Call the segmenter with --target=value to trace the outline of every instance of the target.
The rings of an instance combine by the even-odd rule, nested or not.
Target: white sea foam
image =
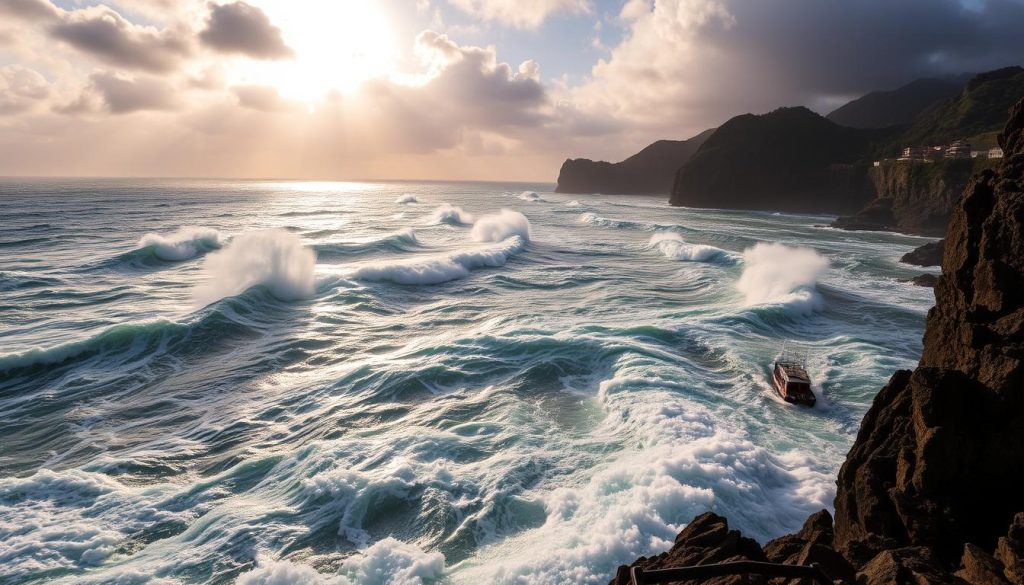
[[[524,241],[529,241],[531,237],[531,226],[529,220],[521,213],[503,208],[499,213],[484,216],[477,221],[472,229],[471,236],[477,242],[499,242],[516,235]]]
[[[193,512],[174,512],[163,509],[160,502],[167,497],[162,488],[156,486],[143,490],[130,489],[103,475],[76,471],[56,472],[43,469],[28,478],[0,478],[0,574],[18,581],[22,577],[65,569],[91,567],[104,563],[129,536],[149,526],[170,522],[187,522],[195,516]]]
[[[431,223],[438,224],[461,225],[470,225],[474,223],[474,216],[466,212],[460,207],[452,205],[448,203],[443,203],[431,214]]]
[[[248,233],[235,237],[227,247],[206,257],[203,266],[206,281],[194,290],[193,298],[198,307],[222,298],[238,294],[255,285],[265,285],[274,296],[282,300],[295,300],[310,297],[314,292],[315,251],[303,246],[299,236],[283,230],[274,229]]]
[[[397,204],[413,204],[419,202],[417,195],[409,193],[405,193],[397,198],[396,201]]]
[[[667,257],[675,260],[699,262],[718,261],[732,261],[733,257],[730,253],[717,247],[687,243],[677,232],[658,232],[653,235],[650,241],[650,245],[655,247]]]
[[[155,255],[162,260],[171,261],[181,261],[194,258],[201,253],[219,248],[224,244],[224,238],[220,232],[212,228],[194,227],[183,227],[174,232],[166,235],[150,233],[141,238],[139,244],[143,248],[152,248]]]
[[[525,201],[534,202],[539,202],[544,200],[536,192],[528,191],[524,191],[518,195],[518,198]]]
[[[795,248],[776,243],[760,243],[743,252],[744,270],[736,285],[737,289],[744,294],[747,305],[779,304],[788,306],[801,313],[808,313],[821,308],[823,301],[816,288],[817,282],[829,268],[829,261],[815,251],[807,248]]]
[[[356,269],[352,275],[356,279],[370,281],[387,281],[405,285],[425,285],[438,284],[463,278],[469,275],[472,270],[484,267],[499,267],[507,264],[508,258],[522,249],[525,242],[520,236],[512,236],[497,246],[479,247],[440,256],[430,256],[426,258],[365,264]]]
[[[518,583],[603,583],[614,575],[615,568],[642,555],[648,556],[669,549],[677,533],[696,515],[711,509],[727,516],[734,525],[743,526],[744,534],[764,541],[785,530],[796,529],[809,513],[828,506],[834,494],[832,473],[800,457],[772,455],[766,448],[719,423],[719,416],[684,398],[687,385],[651,376],[623,373],[601,383],[598,398],[608,416],[599,427],[602,440],[612,437],[637,446],[611,458],[581,484],[552,490],[544,496],[547,521],[537,529],[522,533],[481,552],[459,571],[457,582]]]
[[[280,561],[261,559],[256,569],[239,576],[235,585],[421,585],[434,582],[444,575],[444,556],[439,553],[427,553],[413,545],[404,543],[392,538],[385,538],[346,560],[335,575],[326,575],[318,572],[311,566],[287,560]]]

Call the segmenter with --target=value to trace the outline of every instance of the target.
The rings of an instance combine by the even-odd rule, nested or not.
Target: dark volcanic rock
[[[929,313],[922,360],[915,372],[899,371],[877,397],[839,474],[835,510],[835,544],[856,565],[867,563],[871,557],[886,550],[909,547],[927,548],[942,567],[956,569],[967,542],[993,551],[1008,524],[1024,506],[1024,493],[1019,483],[1024,464],[1024,326],[1024,100],[1016,105],[1000,141],[1007,155],[998,172],[983,172],[969,186],[950,223],[943,263],[943,272],[936,287],[937,304]]]
[[[619,194],[665,194],[670,193],[676,172],[683,166],[715,130],[711,129],[685,141],[661,140],[648,146],[638,153],[619,163],[581,159],[569,159],[564,162],[559,174],[556,192],[577,194],[594,193]]]
[[[919,266],[938,266],[942,263],[944,248],[944,240],[925,244],[902,256],[899,262]]]
[[[915,285],[928,288],[934,288],[938,282],[938,278],[936,275],[928,274],[923,274],[908,280]]]
[[[753,539],[742,537],[738,531],[730,530],[726,519],[709,512],[695,517],[677,537],[674,545],[669,551],[650,558],[641,557],[629,566],[620,566],[610,585],[626,585],[632,582],[628,573],[632,566],[639,566],[650,570],[664,568],[701,565],[743,560],[768,561],[758,542]],[[743,583],[743,577],[729,577],[704,581],[704,583],[725,584],[736,584]]]

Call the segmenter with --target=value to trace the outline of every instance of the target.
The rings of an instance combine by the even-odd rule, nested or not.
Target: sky
[[[977,72],[1024,62],[1024,0],[246,0],[0,0],[0,176],[116,176],[332,179],[434,179],[554,181],[565,158],[622,160],[656,139],[685,139],[742,113],[763,113],[782,106],[804,105],[823,114],[853,98],[876,89],[891,89],[918,78]]]

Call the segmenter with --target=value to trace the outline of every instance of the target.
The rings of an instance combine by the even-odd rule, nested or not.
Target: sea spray
[[[182,261],[194,258],[201,253],[220,248],[224,243],[224,239],[221,233],[215,229],[200,227],[183,227],[174,232],[166,235],[150,233],[142,237],[139,243],[139,247],[152,249],[154,254],[163,261]]]
[[[531,239],[531,226],[529,220],[521,213],[503,208],[498,214],[487,215],[479,219],[475,224],[471,232],[471,237],[477,242],[498,242],[517,235],[527,242]]]
[[[829,267],[829,261],[815,251],[807,248],[795,248],[776,243],[760,243],[743,252],[744,270],[736,285],[739,292],[743,293],[748,306],[768,304],[786,305],[803,314],[820,309],[823,302],[816,288],[817,283]]]
[[[203,267],[206,281],[195,288],[193,296],[196,306],[203,306],[221,298],[238,294],[255,285],[265,285],[273,296],[281,300],[297,300],[311,296],[314,291],[315,252],[303,246],[299,236],[280,229],[272,229],[244,234],[237,237],[225,248],[206,257]]]
[[[417,195],[409,193],[405,193],[397,198],[396,201],[397,204],[414,204],[419,202]]]
[[[732,256],[724,250],[712,246],[693,244],[686,242],[681,235],[675,232],[657,232],[650,238],[650,245],[658,249],[662,254],[668,258],[676,260],[698,262],[704,262],[717,260],[722,261],[733,261]]]
[[[436,224],[461,225],[470,225],[474,223],[474,216],[466,212],[460,207],[454,206],[448,203],[443,203],[432,213],[430,222]]]

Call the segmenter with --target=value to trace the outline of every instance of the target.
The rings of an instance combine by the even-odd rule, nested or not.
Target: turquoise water
[[[550,193],[550,185],[451,183],[289,183],[213,181],[3,180],[0,188],[0,582],[12,583],[607,583],[617,565],[665,549],[688,519],[711,508],[760,541],[796,529],[809,513],[831,505],[836,472],[873,397],[895,369],[916,363],[931,292],[900,281],[920,273],[896,261],[926,239],[893,234],[844,232],[820,227],[828,218],[669,208],[661,197],[564,196]],[[767,369],[786,343],[806,349],[820,404],[811,410],[782,403],[769,389]]]

